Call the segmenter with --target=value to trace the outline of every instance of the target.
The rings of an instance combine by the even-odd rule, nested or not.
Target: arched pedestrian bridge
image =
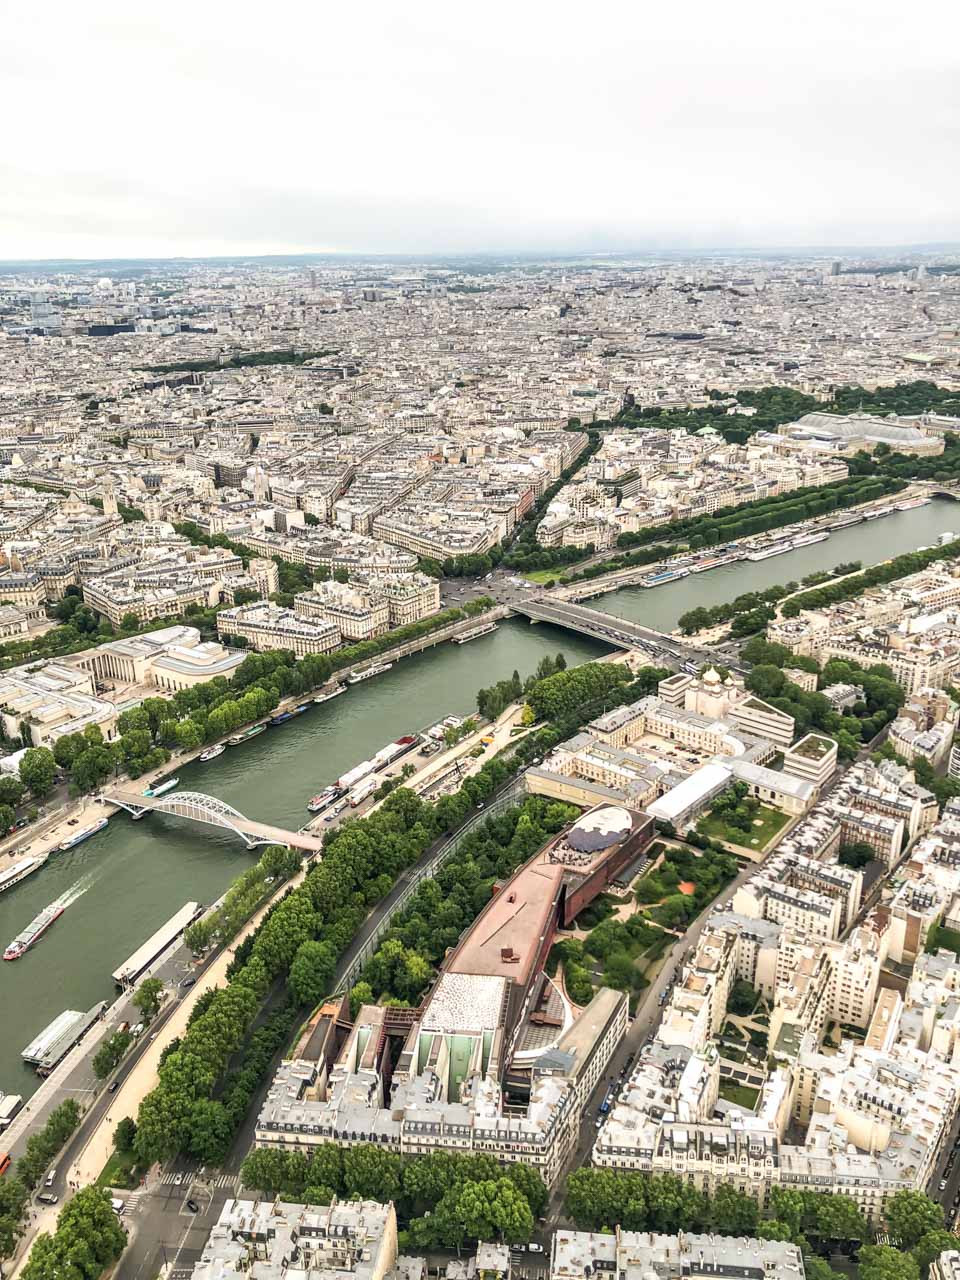
[[[203,793],[188,791],[174,791],[160,797],[148,797],[133,791],[120,789],[103,797],[105,802],[114,804],[128,812],[136,820],[151,812],[158,812],[226,830],[236,834],[249,848],[272,844],[283,845],[310,853],[319,853],[322,848],[322,838],[305,832],[287,830],[251,820],[223,800]]]

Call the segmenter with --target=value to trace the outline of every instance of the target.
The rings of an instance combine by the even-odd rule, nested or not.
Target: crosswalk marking
[[[216,1176],[206,1177],[201,1179],[184,1176],[179,1185],[185,1195],[189,1193],[189,1188],[194,1187],[198,1189],[219,1189],[227,1187],[236,1188],[239,1184],[239,1176],[234,1174],[224,1173]],[[162,1175],[160,1181],[162,1185],[170,1186],[175,1184],[178,1176],[175,1172],[167,1172]]]

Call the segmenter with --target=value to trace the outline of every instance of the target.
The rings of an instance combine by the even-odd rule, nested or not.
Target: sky
[[[953,0],[837,0],[656,3],[652,0],[416,2],[410,3],[172,0],[148,6],[105,0],[40,0],[0,16],[0,72],[5,106],[0,161],[0,259],[329,252],[427,253],[660,251],[718,247],[865,246],[960,241],[960,5]]]

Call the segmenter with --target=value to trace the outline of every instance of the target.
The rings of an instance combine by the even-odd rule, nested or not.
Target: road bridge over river
[[[151,812],[158,812],[230,831],[244,841],[248,848],[264,845],[276,844],[298,849],[311,854],[319,854],[323,846],[322,837],[302,831],[292,831],[249,819],[227,803],[203,793],[187,791],[174,791],[160,797],[150,797],[128,789],[120,788],[104,796],[103,800],[126,810],[136,820]]]
[[[511,601],[511,610],[536,622],[547,622],[573,630],[621,648],[645,650],[659,662],[676,667],[689,663],[699,666],[720,661],[726,668],[740,672],[744,669],[739,664],[719,655],[715,650],[685,642],[670,635],[628,620],[568,601],[561,600],[544,594]]]

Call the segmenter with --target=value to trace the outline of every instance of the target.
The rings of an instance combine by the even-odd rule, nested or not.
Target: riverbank
[[[759,561],[742,560],[688,575],[654,588],[617,585],[592,604],[598,611],[633,620],[668,634],[674,630],[680,617],[691,609],[726,603],[744,593],[758,591],[828,569],[837,564],[860,561],[864,569],[924,545],[935,545],[941,534],[960,529],[960,506],[948,499],[936,498],[929,504],[836,530],[826,541],[811,544]]]
[[[847,524],[838,530],[833,527],[839,522],[856,515],[869,522],[905,513],[897,510],[896,504],[925,499],[925,505],[934,502],[920,486],[911,486],[897,494],[772,530],[768,533],[735,540],[726,545],[725,553],[745,552],[758,543],[782,543],[808,535],[829,534],[828,538],[809,545],[823,546],[836,535],[857,527],[859,522]],[[618,570],[578,583],[556,586],[555,595],[567,601],[582,601],[630,586],[647,586],[643,580],[662,572],[697,565],[697,574],[712,573],[725,567],[723,563],[708,564],[715,551],[709,548],[695,553],[680,553],[663,560]],[[657,587],[671,585],[667,580]]]

